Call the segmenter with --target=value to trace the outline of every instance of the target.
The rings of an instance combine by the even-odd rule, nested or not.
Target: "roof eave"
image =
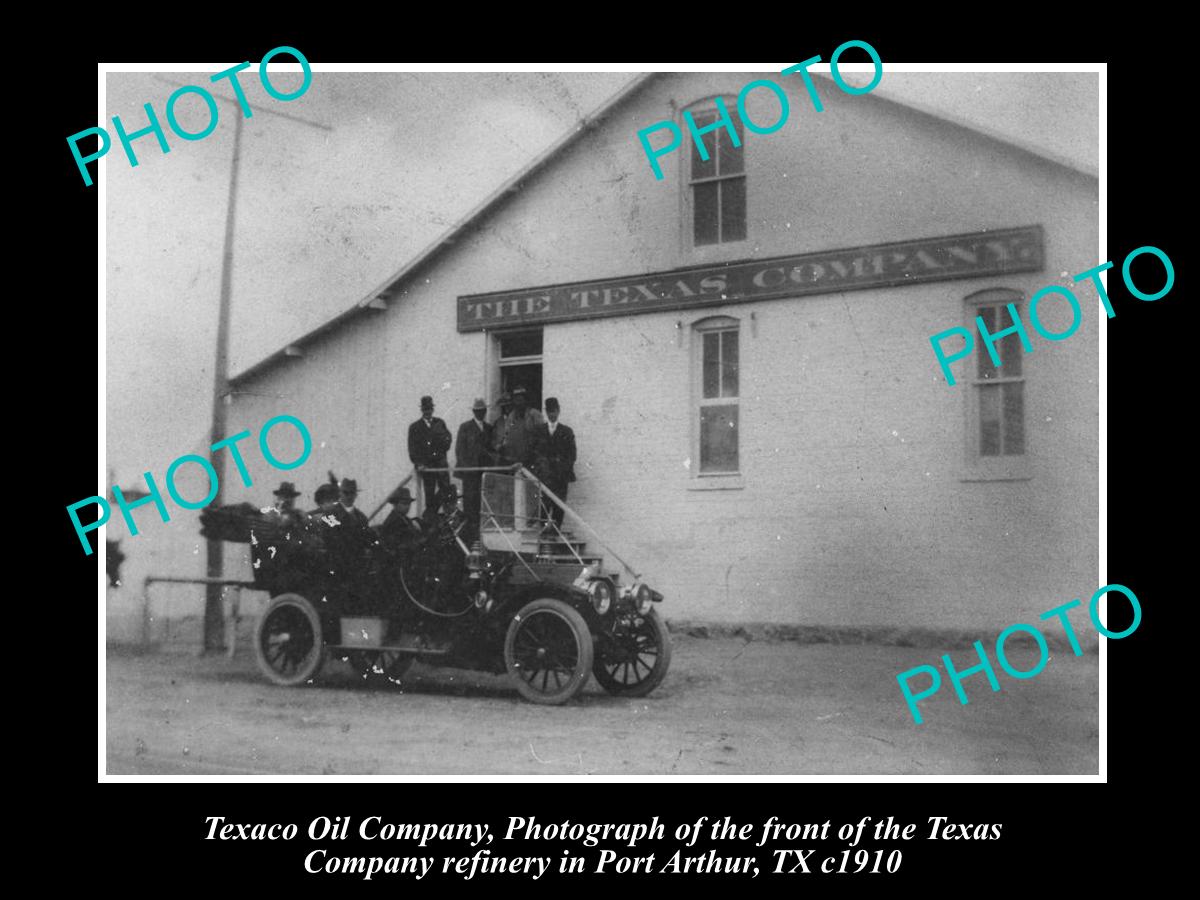
[[[379,308],[378,299],[383,296],[395,296],[400,285],[444,249],[451,246],[476,223],[521,189],[522,182],[535,175],[561,152],[571,145],[651,80],[658,73],[638,73],[630,82],[589,115],[582,118],[566,133],[437,237],[400,269],[357,302],[297,339],[288,342],[288,346],[305,346],[351,319]],[[250,381],[288,357],[282,346],[275,352],[229,379],[228,384],[231,389]]]

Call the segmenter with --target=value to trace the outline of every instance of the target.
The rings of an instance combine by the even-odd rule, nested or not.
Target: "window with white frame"
[[[709,318],[694,324],[695,370],[696,374],[695,449],[698,475],[734,475],[739,473],[739,412],[740,370],[739,325],[738,319],[723,316]]]
[[[702,159],[696,140],[689,140],[691,151],[689,181],[693,244],[699,246],[746,240],[747,234],[746,178],[744,155],[744,134],[741,121],[735,110],[735,98],[722,98],[737,137],[737,147],[724,123],[702,134],[701,138],[708,160]],[[713,100],[706,100],[687,110],[698,130],[715,124],[720,114]],[[682,130],[690,137],[685,118]]]
[[[1025,353],[1019,334],[1014,332],[1003,337],[994,345],[1001,364],[997,366],[980,336],[977,344],[971,390],[970,439],[971,458],[978,462],[1025,457],[1027,450],[1025,419]],[[1013,326],[1009,303],[1020,314],[1023,294],[1009,289],[989,289],[966,297],[967,329],[979,335],[975,318],[979,318],[990,335]]]

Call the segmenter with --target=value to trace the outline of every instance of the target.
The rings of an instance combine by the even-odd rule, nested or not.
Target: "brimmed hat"
[[[328,482],[320,485],[316,490],[314,496],[314,500],[318,506],[337,498],[338,494],[338,489],[336,485]]]
[[[433,397],[426,395],[421,397],[420,402],[420,406],[421,410],[434,408]]]
[[[476,398],[472,406],[472,411],[479,410],[487,410],[488,406],[483,398]]]
[[[285,481],[273,492],[275,496],[296,497],[301,495],[292,482]]]
[[[402,487],[393,495],[395,504],[407,503],[410,504],[414,502],[414,497],[408,489],[407,487]]]
[[[355,479],[347,478],[342,478],[338,486],[339,491],[347,493],[358,493],[358,486]]]
[[[544,405],[546,410],[556,410],[560,409],[558,400],[554,397],[550,397],[545,400]]]

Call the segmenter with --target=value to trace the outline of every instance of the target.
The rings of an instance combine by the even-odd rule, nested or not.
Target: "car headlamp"
[[[636,589],[634,593],[634,597],[636,604],[636,608],[639,614],[644,615],[648,614],[651,609],[653,600],[653,593],[647,585],[641,584]]]
[[[613,604],[614,592],[612,584],[607,579],[599,578],[590,582],[588,589],[593,607],[598,615],[603,615],[607,613]]]

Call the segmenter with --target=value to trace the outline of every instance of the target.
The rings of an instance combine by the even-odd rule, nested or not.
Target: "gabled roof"
[[[300,348],[337,329],[351,319],[387,307],[387,302],[404,294],[404,282],[460,238],[481,220],[522,189],[523,183],[541,172],[548,164],[585,134],[595,128],[616,109],[638,92],[660,73],[643,73],[635,76],[630,82],[590,115],[583,117],[565,134],[458,220],[381,284],[352,306],[228,380],[229,389],[249,382],[284,359],[302,355]],[[871,93],[866,95],[877,102],[903,107],[1090,177],[1097,178],[1098,174],[1080,166],[1073,161],[1026,141],[985,128],[956,116],[948,115],[910,100]],[[818,77],[829,78],[821,73],[812,73]]]
[[[614,110],[649,82],[658,73],[643,73],[635,76],[630,82],[590,115],[583,117],[565,134],[478,204],[377,287],[352,306],[229,380],[229,388],[252,380],[255,376],[287,357],[298,355],[295,349],[311,342],[320,336],[337,328],[350,319],[379,308],[402,291],[402,283],[441,252],[455,243],[461,236],[509,197],[520,191],[522,183],[542,170],[548,163],[598,124]]]

